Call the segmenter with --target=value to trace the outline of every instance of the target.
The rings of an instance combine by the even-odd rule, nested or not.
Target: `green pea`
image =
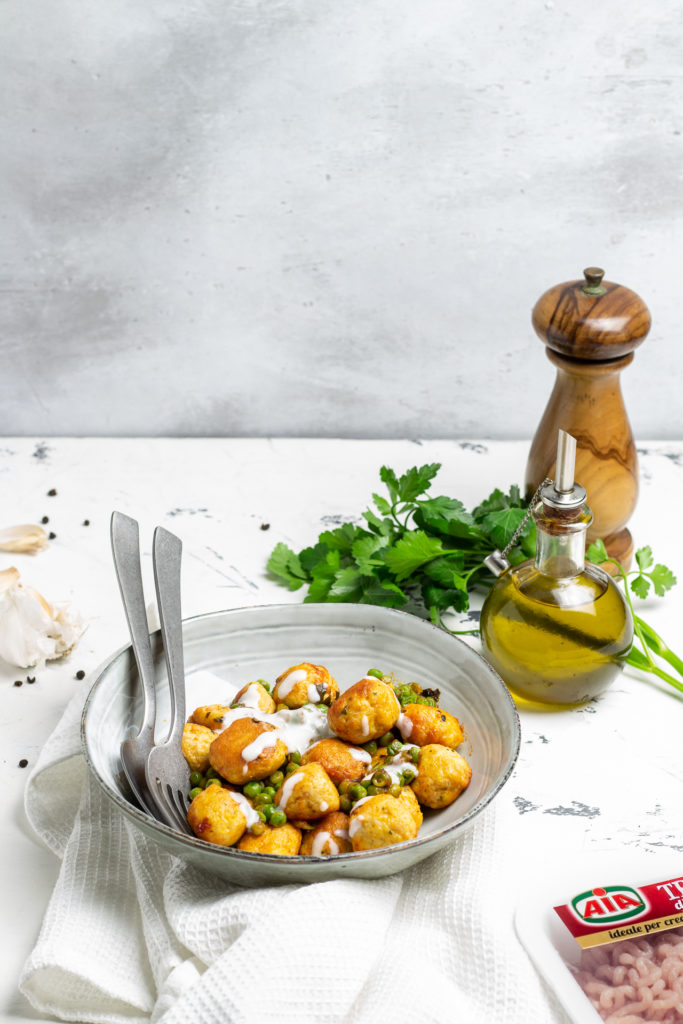
[[[270,822],[272,815],[276,812],[277,808],[271,803],[267,803],[263,805],[262,809],[267,821]]]
[[[270,822],[269,822],[272,827],[279,827],[285,824],[287,820],[287,817],[285,812],[276,808],[272,813],[270,817]]]
[[[338,785],[338,790],[340,794],[346,794],[352,784],[350,780],[345,779]]]
[[[420,757],[420,748],[416,746],[410,747],[410,757],[414,764],[418,764]]]
[[[380,791],[375,785],[371,784],[366,787],[366,791],[368,796],[375,795]]]
[[[257,682],[261,684],[269,693],[270,691],[270,684],[267,680],[263,679],[258,679]]]
[[[280,712],[278,711],[288,710],[288,706],[283,702],[278,702],[276,705],[276,711]]]
[[[411,783],[416,777],[415,771],[411,768],[407,768],[403,771],[402,776],[405,784]]]
[[[389,775],[385,770],[381,768],[374,772],[372,779],[372,783],[379,788],[387,788],[391,783],[391,779]]]
[[[387,753],[392,756],[395,756],[401,750],[403,745],[401,741],[395,739],[388,745],[387,749]]]
[[[289,753],[289,758],[291,762],[297,765],[301,765],[301,753],[298,751],[293,751]]]
[[[384,673],[380,670],[375,668],[371,668],[367,673],[367,677],[375,677],[379,679],[383,679]]]
[[[395,784],[390,787],[389,794],[397,798],[400,796],[402,788],[400,784]]]
[[[212,785],[216,785],[221,786],[221,779],[217,778],[213,778],[208,780],[207,780],[204,788],[207,789]]]
[[[352,807],[352,802],[351,797],[347,794],[345,794],[340,797],[340,808],[344,813],[348,813]]]
[[[209,767],[205,774],[206,779],[214,779],[219,777],[219,773],[212,767]]]
[[[191,786],[196,787],[201,787],[204,782],[204,776],[201,772],[197,771],[193,771],[190,775],[189,779]]]
[[[388,747],[391,742],[394,741],[394,735],[392,731],[388,731],[379,739],[378,743],[380,747]]]
[[[258,815],[261,822],[264,823],[267,821],[266,816],[263,811],[260,808],[258,811]]]
[[[259,792],[254,799],[254,806],[257,808],[262,807],[270,802],[268,796],[263,792]]]
[[[243,789],[244,795],[252,799],[256,797],[263,789],[263,784],[259,781],[251,781],[244,786]]]
[[[367,752],[372,756],[376,754],[378,746],[376,741],[371,741],[363,745],[363,749]]]
[[[267,831],[267,826],[264,821],[260,821],[255,823],[251,826],[249,830],[252,834],[257,836],[261,835]]]
[[[189,797],[192,802],[202,791],[202,787],[195,787],[190,790]]]
[[[284,773],[279,770],[270,775],[269,780],[273,787],[278,788],[281,786],[284,780]]]
[[[359,783],[354,783],[349,789],[349,794],[354,801],[361,799],[366,796],[367,796],[367,792],[364,786]]]
[[[272,786],[268,786],[263,789],[263,795],[268,798],[268,802],[272,802],[273,798],[274,800],[276,789]]]
[[[294,763],[289,762],[285,767],[285,774],[288,775],[297,770],[298,766]]]
[[[323,703],[319,703],[315,705],[315,706],[326,713],[329,711],[329,707],[325,704]]]

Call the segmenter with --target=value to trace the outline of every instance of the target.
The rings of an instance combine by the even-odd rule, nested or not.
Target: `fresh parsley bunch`
[[[439,462],[411,468],[400,476],[384,465],[379,473],[387,495],[373,494],[374,507],[364,510],[361,523],[349,522],[320,534],[317,543],[296,553],[284,543],[277,544],[268,561],[268,570],[292,590],[308,585],[307,602],[354,602],[399,607],[429,615],[433,623],[442,625],[442,613],[449,609],[462,613],[468,609],[471,588],[480,581],[489,587],[494,580],[482,561],[493,549],[505,547],[524,518],[527,507],[516,484],[505,495],[499,488],[469,513],[460,500],[444,496],[428,497],[431,483],[441,467]],[[535,525],[529,520],[508,556],[513,565],[533,555],[535,548]]]

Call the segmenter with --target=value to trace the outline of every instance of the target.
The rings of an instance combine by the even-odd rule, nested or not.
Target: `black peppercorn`
[[[28,765],[28,761],[26,758],[22,758],[18,763],[18,767],[22,768],[26,767]]]
[[[271,528],[269,523],[262,523],[260,527],[261,530],[265,531]]]
[[[89,519],[85,519],[82,525],[84,526],[88,526],[90,525],[90,521]]]
[[[50,540],[52,540],[56,539],[57,534],[51,531],[48,536]]]
[[[26,680],[28,684],[32,684],[36,682],[36,677],[32,677],[29,676],[28,675]]]
[[[48,496],[55,496],[57,495],[57,491],[55,488],[51,488],[47,493]]]
[[[17,687],[19,687],[23,685],[23,681],[21,680],[15,680],[14,682],[14,686]]]
[[[76,679],[81,680],[86,677],[85,676],[86,674],[84,670],[78,670],[75,677]]]
[[[49,517],[47,516],[43,516],[41,522],[43,524],[47,524],[49,521]]]

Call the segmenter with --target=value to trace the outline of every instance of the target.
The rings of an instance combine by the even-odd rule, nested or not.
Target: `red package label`
[[[569,903],[555,907],[554,909],[579,945],[584,948],[670,929],[683,925],[683,876],[638,887],[631,885],[617,884],[598,886],[577,895]]]

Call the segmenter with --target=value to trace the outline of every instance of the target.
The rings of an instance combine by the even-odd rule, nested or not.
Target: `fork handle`
[[[146,738],[152,745],[156,708],[154,663],[150,642],[141,571],[139,541],[139,529],[137,521],[115,510],[111,519],[111,540],[114,564],[143,692],[143,718],[138,735],[139,739]]]
[[[185,683],[183,651],[181,600],[181,567],[182,543],[178,537],[161,527],[156,527],[153,541],[153,565],[158,609],[171,698],[171,723],[165,745],[179,743],[185,723]]]

